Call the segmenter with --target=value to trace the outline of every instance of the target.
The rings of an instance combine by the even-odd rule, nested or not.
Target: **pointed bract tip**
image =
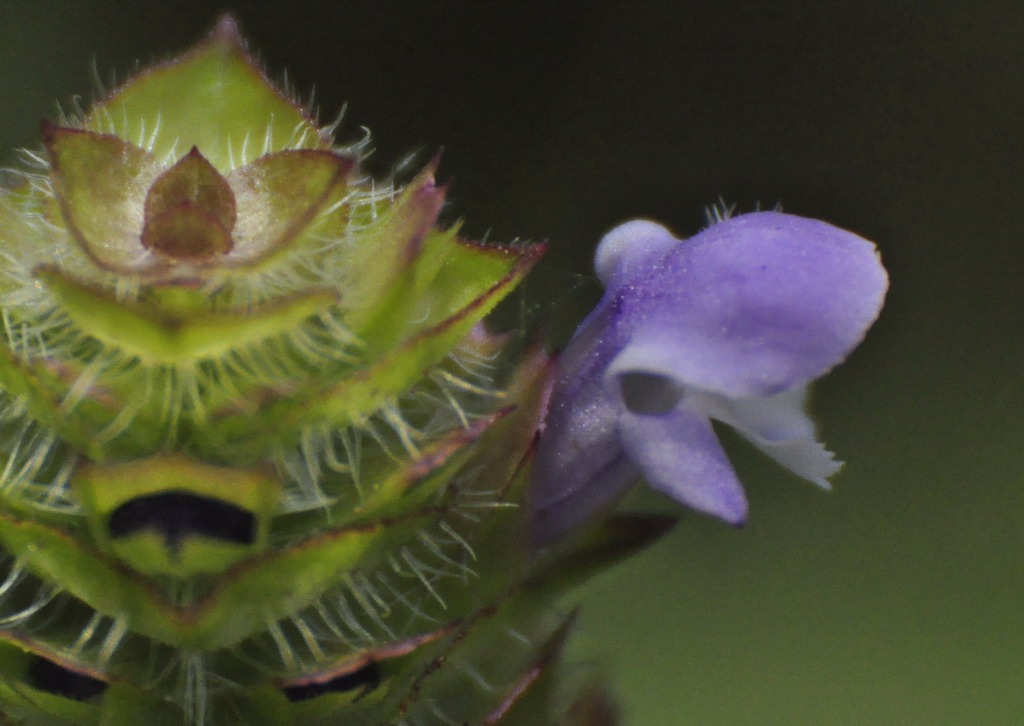
[[[56,134],[57,124],[48,119],[43,119],[40,123],[40,128],[41,134],[43,141],[45,147],[50,147]]]
[[[233,44],[244,47],[245,43],[237,19],[230,13],[224,13],[217,20],[209,35],[211,41],[218,42],[223,42],[227,44]]]
[[[428,179],[431,184],[435,183],[436,173],[439,167],[444,150],[441,146],[419,172],[418,177]]]

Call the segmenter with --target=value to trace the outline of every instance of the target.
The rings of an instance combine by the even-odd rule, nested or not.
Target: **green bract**
[[[485,332],[479,322],[526,274],[543,248],[473,244],[437,224],[446,191],[434,184],[435,161],[402,190],[366,177],[356,148],[341,148],[256,67],[229,17],[203,43],[179,58],[142,72],[81,117],[46,126],[38,165],[0,195],[0,455],[0,721],[21,724],[268,724],[609,724],[596,696],[573,703],[552,673],[568,622],[546,606],[577,579],[651,540],[665,521],[613,519],[581,541],[540,557],[531,551],[525,480],[551,367],[546,355]]]

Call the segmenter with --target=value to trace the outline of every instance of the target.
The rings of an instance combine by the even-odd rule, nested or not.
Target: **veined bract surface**
[[[540,258],[541,245],[478,245],[437,224],[446,191],[434,183],[434,162],[403,189],[368,178],[360,169],[360,146],[342,148],[302,108],[268,82],[245,48],[233,21],[225,17],[206,40],[179,58],[143,71],[82,115],[44,126],[43,148],[0,196],[0,456],[0,720],[17,724],[253,724],[607,724],[611,718],[597,698],[562,697],[553,669],[569,621],[550,612],[549,603],[582,576],[648,542],[667,521],[615,518],[579,540],[538,557],[530,545],[527,472],[551,366],[543,352],[486,332],[480,321]]]

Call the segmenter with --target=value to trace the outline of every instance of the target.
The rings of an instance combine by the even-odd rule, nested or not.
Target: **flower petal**
[[[619,402],[604,386],[602,372],[621,344],[611,323],[617,317],[614,307],[605,305],[595,310],[579,329],[573,343],[558,360],[561,376],[555,383],[532,472],[532,504],[535,514],[535,539],[540,545],[552,541],[616,499],[638,475],[638,471],[626,458],[616,435],[617,420],[620,413]]]
[[[639,467],[650,486],[697,510],[713,515],[735,525],[742,524],[747,516],[747,502],[741,485],[709,422],[702,414],[683,407],[663,415],[644,415],[625,411],[619,415],[619,438],[630,459]]]
[[[599,243],[595,255],[595,271],[608,292],[612,292],[622,284],[645,277],[651,274],[670,249],[681,243],[664,226],[647,220],[639,219],[621,224],[606,234]]]
[[[561,467],[560,479],[556,479],[548,471],[547,480],[556,484],[560,481],[569,485],[559,492],[556,487],[549,487],[553,492],[557,490],[558,498],[549,500],[540,505],[534,502],[533,541],[538,547],[550,544],[598,513],[611,507],[628,491],[630,484],[638,480],[641,474],[635,465],[623,452],[616,438],[612,436],[592,441],[590,446],[573,460],[578,466],[575,472],[568,466]],[[585,487],[579,488],[574,484],[585,480]],[[533,494],[538,495],[538,488],[534,487]]]
[[[774,396],[743,399],[731,399],[711,394],[695,394],[700,401],[699,405],[712,417],[729,425],[763,452],[794,473],[826,489],[832,488],[827,479],[843,466],[825,446],[816,440],[815,426],[805,410],[807,387],[800,387]]]
[[[862,338],[879,312],[888,281],[872,243],[826,223],[771,211],[737,216],[712,226],[687,241],[672,246],[651,274],[624,282],[615,292],[622,312],[617,324],[634,331],[631,342],[616,360],[609,375],[631,371],[673,376],[679,383],[732,396],[771,395],[809,382],[842,361]]]

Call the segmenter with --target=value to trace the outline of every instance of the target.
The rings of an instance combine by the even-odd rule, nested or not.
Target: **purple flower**
[[[726,219],[681,242],[662,226],[641,220],[625,223],[607,234],[598,247],[595,266],[607,290],[599,305],[583,323],[559,360],[559,370],[534,466],[533,499],[537,542],[547,543],[614,502],[640,474],[654,488],[691,507],[737,525],[745,521],[748,509],[743,489],[712,428],[711,418],[730,425],[765,453],[800,476],[825,487],[840,465],[815,437],[815,427],[803,408],[808,384],[845,359],[878,316],[887,286],[887,276],[872,242],[823,222],[775,212],[759,212]]]

